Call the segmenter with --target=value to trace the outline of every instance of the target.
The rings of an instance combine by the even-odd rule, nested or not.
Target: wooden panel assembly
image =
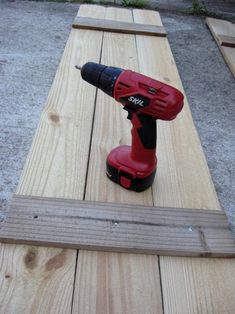
[[[164,27],[162,26],[140,24],[136,23],[120,22],[121,21],[99,19],[84,17],[77,16],[74,21],[72,26],[73,28],[82,29],[98,30],[116,33],[121,33],[134,34],[156,36],[165,37],[167,34]]]
[[[211,210],[168,208],[161,208],[122,204],[70,200],[54,198],[44,198],[20,196],[15,195],[7,214],[7,218],[0,228],[0,241],[10,243],[16,243],[34,245],[39,245],[66,248],[139,253],[164,255],[187,256],[235,257],[235,242],[230,231],[225,214],[221,212]]]
[[[222,54],[230,69],[234,76],[235,76],[235,25],[228,21],[211,18],[206,18],[206,22],[213,36],[217,43]]]
[[[158,170],[152,188],[138,194],[124,189],[107,179],[105,173],[105,160],[108,153],[115,146],[130,143],[130,124],[124,111],[112,98],[83,81],[74,66],[90,61],[131,69],[167,83],[184,91],[168,41],[166,37],[124,33],[109,29],[101,30],[97,25],[92,29],[72,29],[45,106],[17,190],[18,195],[59,198],[100,202],[127,203],[131,205],[196,209],[220,209],[217,197],[199,139],[193,123],[186,97],[184,108],[177,118],[171,122],[158,121],[158,138],[157,142],[158,162]],[[0,247],[0,313],[16,313],[20,314],[39,313],[124,313],[147,314],[159,313],[233,313],[235,306],[234,292],[235,288],[235,259],[164,256],[82,250],[77,250],[25,245],[17,245],[2,243]],[[92,5],[80,5],[79,17],[128,23],[127,28],[131,29],[135,24],[154,25],[162,30],[161,18],[157,11],[145,10],[133,10]],[[30,224],[40,224],[41,219],[48,219],[49,212],[62,228],[62,219],[67,223],[65,217],[61,217],[61,208],[58,204],[58,212],[44,211],[45,215],[30,219]],[[220,249],[224,242],[222,227],[218,229],[218,234],[214,232],[207,245],[210,246],[221,235]],[[116,227],[115,223],[108,222],[107,232]],[[23,205],[18,211],[28,217]],[[12,217],[19,224],[16,210]],[[221,46],[230,50],[231,56],[235,48]],[[195,231],[198,236],[193,239],[198,240],[199,233]],[[219,31],[220,35],[229,35]],[[31,227],[27,226],[27,235]]]

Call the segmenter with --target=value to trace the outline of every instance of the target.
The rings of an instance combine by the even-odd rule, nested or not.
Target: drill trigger
[[[127,119],[132,120],[133,113],[137,112],[136,111],[136,110],[131,108],[127,106],[125,106],[122,108],[128,112]]]

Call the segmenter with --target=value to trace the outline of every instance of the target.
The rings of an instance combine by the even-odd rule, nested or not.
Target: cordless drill
[[[173,120],[182,109],[184,96],[180,91],[173,87],[166,84],[130,70],[126,70],[116,67],[107,66],[91,62],[89,62],[81,67],[75,66],[80,69],[82,78],[89,83],[97,87],[123,105],[128,114],[127,118],[131,120],[133,126],[131,131],[132,137],[132,146],[122,145],[113,149],[109,154],[106,162],[107,176],[113,181],[119,184],[126,189],[133,190],[138,192],[143,191],[152,185],[155,175],[157,162],[156,153],[156,119],[167,120]]]

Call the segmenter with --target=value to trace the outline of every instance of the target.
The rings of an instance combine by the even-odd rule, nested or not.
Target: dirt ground
[[[11,195],[15,190],[44,104],[70,31],[72,21],[80,5],[68,3],[15,1],[0,1],[0,128],[0,217],[9,201]],[[164,25],[167,29],[169,42],[190,104],[193,116],[202,144],[221,205],[228,215],[231,222],[235,222],[235,94],[235,81],[210,33],[205,24],[204,17],[199,17],[164,11],[160,12]]]

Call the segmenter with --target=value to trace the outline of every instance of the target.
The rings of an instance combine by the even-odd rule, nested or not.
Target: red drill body
[[[124,105],[133,106],[134,109],[137,109],[138,114],[144,114],[153,117],[156,121],[156,119],[167,120],[173,120],[182,109],[183,107],[183,101],[184,97],[182,93],[174,87],[148,77],[139,73],[129,70],[125,70],[118,77],[114,86],[113,92],[113,96],[116,100]]]
[[[132,142],[131,146],[123,145],[113,149],[107,157],[107,174],[110,179],[119,184],[125,188],[137,191],[142,191],[152,185],[155,176],[157,160],[156,155],[156,119],[167,120],[173,120],[182,109],[183,105],[183,94],[173,87],[133,71],[100,65],[90,62],[83,66],[81,72],[83,78],[92,84],[98,87],[121,103],[128,112],[128,118],[132,123]]]

